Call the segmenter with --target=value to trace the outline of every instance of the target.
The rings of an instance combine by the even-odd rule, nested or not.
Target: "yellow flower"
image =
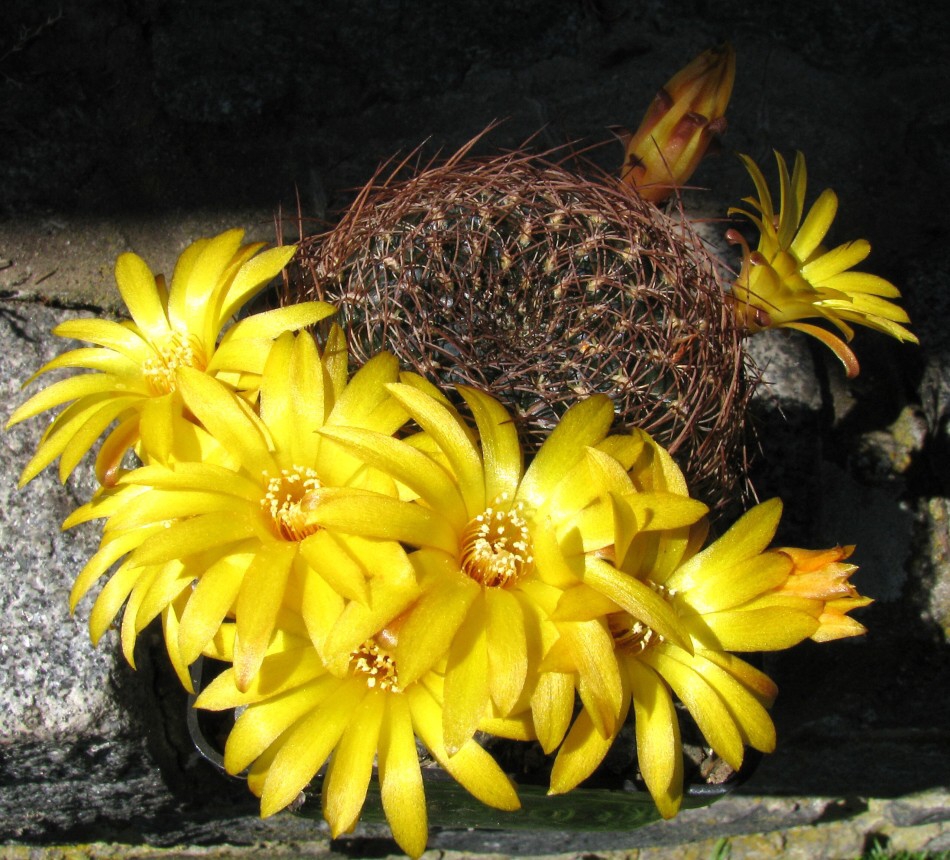
[[[670,641],[689,647],[689,635],[672,606],[646,581],[617,569],[613,562],[619,556],[627,559],[628,567],[636,557],[658,577],[672,568],[689,548],[701,541],[704,527],[697,524],[708,511],[705,505],[688,497],[685,480],[668,453],[640,430],[626,436],[610,436],[587,454],[588,475],[576,470],[575,481],[563,483],[559,489],[575,492],[583,480],[591,487],[606,487],[605,496],[556,528],[547,544],[546,583],[530,585],[532,596],[557,629],[553,638],[545,628],[544,653],[530,698],[530,720],[535,736],[546,752],[553,752],[564,737],[573,715],[576,690],[595,729],[603,737],[615,737],[628,708],[608,617],[620,611],[633,616]],[[513,735],[518,725],[494,723],[491,730]],[[627,525],[618,533],[617,517]],[[514,721],[526,719],[523,712],[513,716]]]
[[[677,624],[687,635],[686,641],[674,641],[641,616],[619,607],[601,616],[613,642],[623,690],[621,721],[632,708],[634,713],[639,765],[645,781],[663,817],[672,817],[681,805],[683,787],[682,749],[674,704],[674,694],[686,707],[712,749],[734,769],[741,767],[746,744],[766,753],[774,748],[775,731],[767,712],[777,689],[764,674],[729,652],[785,649],[819,632],[826,599],[783,590],[795,567],[787,551],[767,551],[780,517],[781,504],[776,500],[757,505],[709,547],[697,553],[695,537],[676,532],[652,546],[661,552],[644,554],[637,546],[636,518],[631,516],[630,504],[636,494],[617,500],[617,570],[651,589],[675,614]],[[617,732],[602,732],[587,702],[561,747],[552,772],[551,791],[556,794],[570,790],[593,771],[607,752]],[[572,668],[571,660],[562,656],[563,670]],[[559,611],[554,618],[566,621],[567,612]],[[574,668],[582,671],[581,660],[573,659]],[[596,560],[590,564],[607,565],[608,561]]]
[[[291,595],[317,643],[324,637],[347,600],[369,601],[367,578],[382,572],[393,588],[415,581],[403,548],[391,541],[368,540],[318,526],[308,518],[327,498],[353,493],[374,498],[396,493],[392,480],[364,469],[362,463],[323,443],[317,430],[325,426],[359,427],[389,435],[403,424],[407,415],[383,386],[397,377],[396,358],[384,353],[365,364],[348,383],[342,333],[336,326],[322,358],[311,335],[286,333],[274,343],[260,379],[260,417],[223,383],[191,367],[178,367],[174,383],[191,420],[178,416],[170,424],[149,426],[150,445],[172,452],[165,463],[143,466],[124,475],[114,490],[105,490],[66,520],[65,527],[105,516],[102,545],[77,578],[70,597],[71,609],[112,565],[127,555],[97,598],[90,619],[91,638],[96,642],[128,599],[123,625],[122,645],[130,662],[135,636],[157,613],[173,607],[176,639],[166,643],[179,670],[196,659],[229,614],[236,618],[235,670],[239,685],[246,689],[260,666],[281,606]],[[196,433],[207,437],[204,448],[217,443],[222,451],[209,461],[188,461],[173,455],[182,437],[189,446]]]
[[[383,808],[397,843],[413,858],[424,852],[428,827],[423,783],[415,737],[419,738],[438,763],[480,801],[499,809],[514,810],[520,807],[515,788],[488,753],[471,739],[450,755],[443,737],[440,686],[436,678],[404,683],[397,661],[385,643],[370,638],[349,654],[345,673],[341,678],[327,673],[306,632],[299,628],[277,628],[274,645],[263,660],[259,674],[245,691],[239,688],[233,668],[218,676],[198,697],[197,707],[215,710],[243,708],[225,744],[225,768],[234,775],[247,768],[250,789],[261,798],[261,815],[267,818],[292,802],[330,758],[322,788],[323,811],[334,837],[354,829],[362,810],[375,759]],[[217,641],[216,658],[232,660],[234,635],[225,628]]]
[[[457,412],[436,392],[401,383],[388,388],[426,435],[414,443],[349,428],[325,428],[322,436],[403,484],[405,501],[390,501],[388,516],[368,517],[358,497],[314,510],[313,520],[325,526],[369,537],[395,539],[417,549],[411,555],[422,595],[410,606],[362,621],[366,608],[350,603],[327,642],[327,652],[349,652],[365,637],[385,627],[398,637],[395,655],[406,683],[414,682],[435,666],[445,674],[444,732],[449,751],[462,747],[483,720],[515,712],[539,658],[545,615],[536,599],[536,589],[558,588],[577,579],[564,554],[585,553],[581,533],[601,533],[613,524],[610,507],[597,504],[607,485],[593,465],[606,458],[622,473],[621,465],[593,447],[605,442],[614,413],[609,399],[597,395],[570,408],[525,472],[515,425],[503,407],[490,396],[470,388],[459,388],[476,421],[477,440]]]
[[[275,277],[294,254],[295,245],[260,252],[264,243],[242,244],[243,231],[235,228],[212,239],[200,239],[189,246],[179,258],[169,290],[161,276],[154,277],[143,260],[133,253],[123,253],[116,262],[115,275],[118,288],[132,319],[121,323],[104,319],[83,319],[64,322],[52,333],[96,345],[69,351],[43,366],[27,383],[52,370],[80,368],[93,372],[58,380],[32,397],[12,414],[7,427],[68,402],[46,431],[36,453],[19,478],[21,487],[60,456],[59,476],[63,482],[94,443],[116,421],[97,458],[96,473],[103,484],[114,484],[123,455],[140,441],[140,418],[148,412],[150,421],[165,421],[173,406],[177,368],[186,367],[224,378],[252,397],[271,341],[282,332],[310,325],[334,312],[330,304],[312,302],[255,315],[232,326],[218,342],[230,319]]]
[[[878,276],[850,270],[870,254],[870,244],[864,240],[851,241],[828,251],[822,244],[837,211],[837,197],[831,189],[823,191],[802,221],[806,190],[805,158],[797,152],[791,177],[783,157],[776,152],[780,181],[780,208],[776,214],[769,188],[759,167],[749,157],[740,155],[753,180],[758,196],[743,199],[754,211],[732,207],[728,214],[739,213],[753,222],[760,234],[757,250],[752,253],[737,230],[727,231],[727,238],[743,247],[743,264],[732,290],[736,311],[751,333],[770,327],[795,328],[816,337],[832,349],[844,365],[850,378],[859,372],[857,359],[841,338],[823,328],[799,320],[816,317],[833,324],[849,342],[854,335],[850,324],[864,325],[901,340],[917,343],[917,338],[900,323],[910,322],[906,313],[889,299],[901,297],[896,286]]]
[[[622,181],[635,188],[643,198],[655,202],[661,202],[676,188],[681,187],[694,172],[713,138],[723,133],[726,125],[724,114],[730,98],[735,76],[735,53],[730,45],[705,51],[681,70],[659,91],[636,133],[627,142]]]

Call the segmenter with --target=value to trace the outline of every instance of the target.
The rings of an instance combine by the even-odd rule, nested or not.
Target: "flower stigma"
[[[356,650],[352,652],[350,666],[354,674],[363,674],[368,688],[397,693],[402,691],[399,687],[395,661],[390,653],[379,646],[374,639],[368,639]]]
[[[199,370],[205,370],[206,360],[203,350],[197,338],[192,334],[183,335],[175,330],[160,344],[153,344],[154,354],[144,361],[143,370],[145,378],[152,392],[157,396],[168,394],[176,389],[176,372],[179,367],[192,367]]]
[[[279,476],[273,477],[265,470],[262,475],[266,483],[266,492],[260,503],[263,510],[269,515],[274,531],[279,538],[289,541],[300,541],[319,530],[320,526],[307,522],[307,514],[315,505],[314,493],[322,487],[316,472],[312,468],[295,466],[290,469],[282,469]]]
[[[461,541],[461,570],[477,583],[489,587],[505,587],[530,571],[533,565],[530,536],[527,523],[523,516],[524,507],[521,503],[508,507],[509,494],[503,493],[482,513],[472,519],[463,531]]]

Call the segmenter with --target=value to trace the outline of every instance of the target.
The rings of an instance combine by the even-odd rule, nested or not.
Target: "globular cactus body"
[[[752,387],[733,314],[725,307],[717,263],[684,219],[671,217],[612,178],[519,153],[474,160],[461,154],[447,162],[369,182],[333,230],[303,240],[289,288],[289,299],[317,298],[339,305],[338,321],[346,329],[353,357],[361,363],[382,348],[394,352],[404,365],[437,382],[478,386],[502,400],[514,414],[530,453],[574,401],[599,391],[614,399],[620,426],[646,429],[679,460],[694,494],[719,507],[745,486],[745,412]]]

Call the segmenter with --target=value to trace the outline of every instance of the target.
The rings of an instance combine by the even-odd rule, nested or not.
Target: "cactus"
[[[520,152],[475,159],[464,149],[444,163],[377,176],[365,186],[333,230],[302,239],[283,300],[290,302],[314,298],[337,304],[353,357],[361,363],[382,348],[394,352],[406,367],[441,383],[474,385],[495,394],[514,414],[528,451],[535,450],[566,409],[579,398],[600,391],[614,399],[620,426],[643,428],[678,459],[694,494],[718,508],[745,488],[746,408],[753,386],[741,345],[741,333],[724,301],[718,263],[684,219],[669,216],[618,181],[585,164],[577,167]]]

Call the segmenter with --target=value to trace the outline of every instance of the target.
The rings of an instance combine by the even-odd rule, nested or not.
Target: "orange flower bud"
[[[626,155],[621,177],[623,182],[637,189],[641,196],[653,202],[660,202],[689,179],[705,153],[712,139],[724,132],[726,125],[724,114],[732,91],[735,74],[735,52],[731,46],[725,45],[704,52],[680,71],[659,91],[636,133],[626,140]]]

